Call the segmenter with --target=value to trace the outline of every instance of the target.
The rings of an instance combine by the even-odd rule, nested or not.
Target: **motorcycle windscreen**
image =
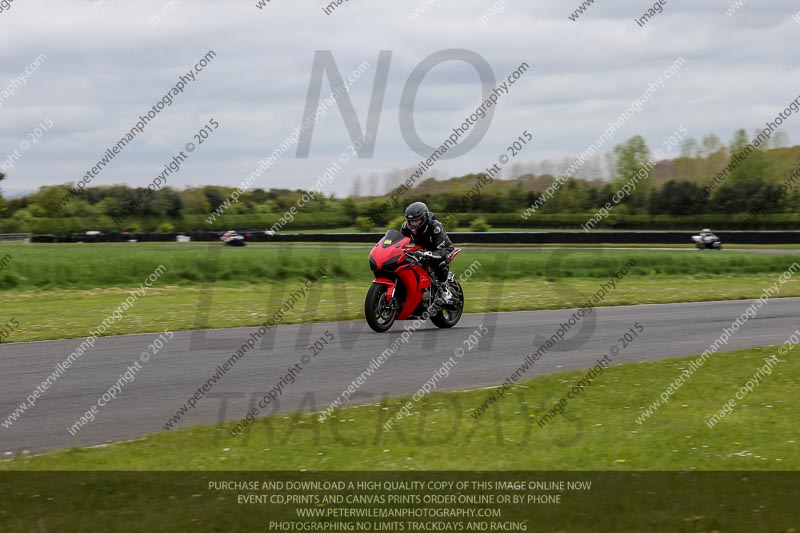
[[[402,261],[403,253],[402,246],[408,241],[407,237],[403,236],[398,230],[389,230],[379,242],[371,249],[369,257],[370,267],[374,272],[382,270],[394,271]]]
[[[401,232],[395,229],[389,229],[379,243],[381,247],[385,248],[398,243],[408,238],[404,236]]]

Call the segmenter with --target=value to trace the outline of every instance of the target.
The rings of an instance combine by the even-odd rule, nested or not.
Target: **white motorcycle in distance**
[[[708,229],[703,229],[699,234],[691,237],[692,239],[700,250],[710,249],[715,250],[721,250],[721,242],[719,238]]]
[[[221,244],[228,246],[245,246],[246,244],[244,236],[239,234],[233,230],[229,230],[223,234],[220,238]]]

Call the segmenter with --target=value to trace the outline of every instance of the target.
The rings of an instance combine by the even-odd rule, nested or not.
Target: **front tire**
[[[379,283],[373,283],[368,292],[365,299],[365,316],[368,324],[373,331],[380,333],[388,331],[394,323],[398,315],[399,311],[397,300],[394,298],[387,302],[386,298],[387,286]]]
[[[458,281],[454,280],[451,284],[450,288],[456,301],[453,305],[442,309],[435,314],[431,318],[432,323],[439,328],[451,328],[458,323],[463,313],[464,303],[464,296],[462,287]]]

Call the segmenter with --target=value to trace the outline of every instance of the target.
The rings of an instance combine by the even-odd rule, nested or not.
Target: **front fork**
[[[391,301],[394,296],[396,288],[396,282],[392,280],[385,278],[376,278],[373,283],[385,285],[386,289],[385,297],[387,302]]]

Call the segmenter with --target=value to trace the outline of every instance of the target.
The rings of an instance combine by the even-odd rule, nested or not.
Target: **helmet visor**
[[[423,222],[423,217],[419,217],[411,219],[408,220],[408,224],[413,228],[418,228]]]

